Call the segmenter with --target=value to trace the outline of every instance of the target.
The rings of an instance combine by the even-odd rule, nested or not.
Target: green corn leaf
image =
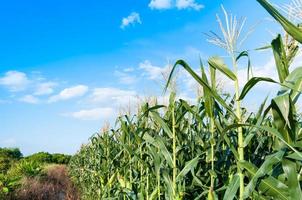
[[[216,56],[217,57],[213,57],[208,60],[209,65],[214,68],[218,70],[228,77],[232,80],[234,81],[238,79],[237,78],[235,74],[229,69],[228,68],[221,58]]]
[[[285,172],[287,179],[287,183],[289,190],[289,194],[291,199],[302,199],[302,194],[300,186],[298,179],[298,175],[296,165],[296,163],[287,159],[284,159],[282,162],[283,171]]]
[[[166,192],[168,193],[169,200],[173,200],[173,195],[175,192],[173,189],[172,184],[173,186],[173,183],[168,173],[163,173],[163,177],[167,190]]]
[[[293,24],[278,12],[267,0],[257,0],[267,11],[267,12],[279,22],[288,34],[289,34],[296,40],[301,43],[302,43],[302,33],[300,29],[296,26]]]
[[[250,142],[255,135],[256,134],[252,132],[248,132],[250,133],[245,137],[243,147],[247,147]]]
[[[223,200],[233,200],[235,197],[239,187],[240,183],[239,175],[237,174],[233,176],[231,181],[228,186],[223,198]]]
[[[214,90],[216,89],[216,69],[210,66],[210,73],[211,81],[211,85]]]
[[[204,92],[203,96],[204,96],[205,109],[207,114],[209,118],[213,118],[214,113],[213,112],[213,99],[211,95],[210,94],[209,90],[207,88],[203,87],[203,92]],[[202,78],[208,85],[208,82],[206,74],[204,69],[202,65],[201,66]],[[214,85],[214,88],[212,84],[212,88],[214,91],[215,87]]]
[[[182,66],[201,86],[207,88],[209,92],[224,108],[229,111],[230,114],[236,119],[238,119],[237,115],[233,112],[232,108],[221,98],[219,94],[212,89],[204,80],[202,80],[186,62],[182,60],[178,60],[173,67],[169,76],[167,83],[165,87],[165,91],[166,91],[171,81],[175,70],[178,65]]]
[[[262,194],[265,195],[272,197],[275,199],[286,200],[290,200],[288,191],[288,187],[284,184],[278,180],[270,176],[268,178],[262,179],[258,187]],[[240,167],[244,168],[252,177],[255,176],[258,170],[258,168],[251,163],[250,163],[246,161],[243,161],[239,163]]]
[[[164,143],[164,142],[160,136],[158,136],[157,138],[156,136],[156,141],[160,150],[161,150],[161,152],[165,158],[167,162],[170,167],[173,167],[172,155],[171,154],[168,150],[165,144]]]
[[[203,119],[202,118],[199,114],[199,113],[196,112],[186,101],[182,100],[180,100],[180,101],[182,105],[183,106],[184,106],[187,111],[194,115],[194,116],[199,123],[202,123]]]
[[[297,155],[301,158],[302,158],[302,154],[292,145],[287,142],[279,131],[273,128],[266,126],[257,125],[249,124],[234,124],[227,127],[223,130],[223,134],[224,134],[230,130],[235,128],[242,127],[253,127],[257,128],[261,130],[267,131],[269,133],[273,135],[283,142],[292,150],[297,153]]]
[[[240,100],[244,99],[244,98],[251,89],[258,83],[263,81],[265,82],[278,83],[278,82],[270,78],[262,77],[254,77],[250,79],[245,85],[241,92],[239,99]]]
[[[119,174],[118,175],[117,177],[120,184],[122,188],[132,189],[131,188],[131,183],[124,178],[124,177]]]
[[[260,47],[253,50],[259,51],[266,50],[271,48],[271,45],[267,45],[262,47]]]
[[[163,156],[166,160],[169,166],[172,167],[173,167],[173,164],[172,157],[166,146],[163,141],[159,136],[154,139],[154,138],[147,133],[145,133],[144,136],[144,140],[145,140],[159,149],[160,149],[160,151]]]
[[[294,153],[287,155],[286,158],[288,158],[299,161],[302,161],[302,159],[295,151]],[[298,146],[300,146],[299,144]]]
[[[290,96],[294,104],[298,101],[299,95],[301,94],[302,90],[302,67],[298,67],[289,74],[284,82],[284,86],[285,85],[281,90],[280,93],[284,93],[285,92],[290,88],[292,88],[291,93],[290,91]]]
[[[244,194],[244,197],[247,198],[251,195],[257,186],[258,180],[266,175],[268,175],[271,170],[272,170],[273,166],[281,161],[284,155],[284,151],[280,151],[276,153],[266,157],[265,161],[253,176],[248,185],[246,186]]]
[[[176,181],[180,181],[183,177],[185,177],[187,173],[196,167],[200,158],[199,157],[198,155],[197,157],[196,157],[191,160],[187,162],[185,166],[177,176],[176,179]]]
[[[289,94],[285,94],[277,97],[273,99],[271,104],[272,108],[272,113],[274,118],[274,122],[273,122],[278,131],[280,132],[287,143],[291,143],[296,140],[295,130],[294,117],[293,119],[292,107],[293,107]]]
[[[289,66],[287,58],[285,49],[283,43],[281,35],[279,34],[277,38],[272,41],[272,47],[275,60],[276,66],[278,72],[280,83],[283,83],[286,78],[289,74]]]
[[[252,68],[250,59],[248,51],[244,51],[242,52],[237,56],[236,61],[240,60],[240,58],[245,57],[247,57],[248,61],[247,72],[247,80],[250,80],[250,76],[253,76]]]
[[[293,96],[296,100],[297,99],[299,94],[301,93],[302,81],[299,79],[296,80],[296,84],[294,85],[286,83],[284,83],[282,84],[270,78],[264,77],[254,77],[250,79],[244,86],[239,97],[239,100],[241,100],[245,98],[245,97],[248,93],[256,84],[260,82],[264,82],[275,83],[280,85],[284,87],[283,88],[291,89],[293,94]],[[284,89],[283,90],[284,92]]]
[[[170,138],[172,138],[172,134],[173,135],[171,130],[166,122],[161,118],[157,112],[151,112],[151,114],[154,119],[158,124],[159,122],[160,128],[161,126],[163,130],[167,133]]]

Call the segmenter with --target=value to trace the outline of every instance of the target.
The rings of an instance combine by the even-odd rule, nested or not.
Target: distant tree
[[[71,157],[72,156],[63,154],[55,153],[57,154],[52,154],[52,162],[58,164],[68,164],[71,158]]]
[[[0,157],[7,157],[13,159],[21,159],[23,156],[19,148],[0,148]]]
[[[12,164],[21,159],[23,156],[21,152],[18,148],[0,148],[0,173],[6,173],[8,171]]]
[[[39,152],[34,154],[33,154],[29,156],[25,157],[26,160],[40,163],[51,163],[52,161],[52,155],[50,153],[46,152]]]
[[[25,158],[26,160],[41,163],[46,163],[63,164],[68,164],[71,157],[70,155],[60,154],[59,153],[51,154],[47,152],[40,152],[33,154]]]

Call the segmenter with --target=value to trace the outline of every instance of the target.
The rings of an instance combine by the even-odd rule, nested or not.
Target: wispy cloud
[[[63,90],[58,94],[50,97],[48,101],[50,103],[66,100],[72,99],[73,98],[80,97],[86,94],[88,90],[88,87],[84,85],[77,85],[77,86],[66,88]]]
[[[141,69],[145,72],[143,72],[143,76],[144,76],[151,80],[158,80],[163,78],[163,74],[165,74],[169,69],[168,65],[167,65],[163,67],[156,66],[152,64],[149,60],[145,60],[145,61],[140,63],[139,65],[139,69]]]
[[[4,76],[0,78],[0,85],[7,87],[9,90],[13,92],[22,91],[26,89],[30,82],[26,74],[22,72],[16,71],[7,71]]]
[[[179,9],[190,9],[199,10],[205,7],[203,6],[205,5],[200,4],[195,2],[195,0],[177,0],[176,3],[176,7]]]
[[[172,8],[172,0],[151,0],[150,4],[149,2],[149,7],[152,9],[168,9]]]
[[[49,81],[40,74],[40,72],[33,72],[30,74],[25,73],[20,71],[7,71],[2,78],[1,76],[0,79],[0,86],[2,86],[12,93],[10,98],[26,103],[35,104],[40,103],[40,100],[35,96],[49,95],[53,93],[54,91],[54,87],[58,85],[58,83],[51,81]],[[18,94],[22,94],[23,95],[26,91],[27,95],[19,97]],[[35,75],[39,75],[38,77]]]
[[[117,88],[108,88],[94,88],[89,96],[80,104],[87,108],[84,108],[79,110],[71,113],[63,114],[65,116],[74,118],[82,120],[110,120],[114,117],[116,117],[121,110],[127,107],[132,106],[137,106],[139,99],[137,92],[132,90],[125,90]]]
[[[139,13],[135,12],[132,12],[130,15],[122,19],[122,22],[120,28],[123,29],[124,29],[130,25],[133,25],[139,23],[137,24],[142,24]]]
[[[53,82],[41,82],[43,83],[38,83],[35,90],[34,95],[40,96],[41,95],[48,95],[53,93],[54,91],[54,87],[58,85],[57,83]]]
[[[115,110],[109,107],[105,107],[103,108],[84,109],[76,112],[65,114],[63,115],[68,116],[78,119],[83,120],[99,120],[103,119],[104,120],[108,120],[115,115]]]
[[[137,82],[138,80],[138,79],[134,74],[133,76],[134,68],[125,68],[127,69],[120,70],[116,70],[114,71],[114,75],[119,78],[119,82],[123,84],[132,84]]]
[[[190,9],[199,10],[205,7],[201,4],[196,2],[195,0],[151,0],[150,4],[149,2],[149,6],[151,9],[155,9],[160,10],[176,8],[180,10],[185,9]]]
[[[88,100],[90,103],[106,105],[121,106],[123,106],[137,98],[138,95],[136,91],[132,90],[124,90],[117,88],[108,88],[104,87],[106,88],[95,88],[92,93],[88,98]]]
[[[40,100],[36,97],[32,95],[26,95],[22,97],[19,99],[22,103],[23,102],[31,104],[36,104],[40,102]]]

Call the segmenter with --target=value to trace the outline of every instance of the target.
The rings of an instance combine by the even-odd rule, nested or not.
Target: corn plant
[[[205,65],[200,61],[200,71],[196,71],[183,60],[178,60],[172,68],[166,84],[166,91],[170,91],[170,100],[168,105],[161,105],[156,102],[143,102],[134,116],[129,114],[119,116],[112,128],[107,127],[91,137],[88,144],[82,146],[76,155],[70,161],[70,175],[79,188],[83,199],[144,199],[148,200],[159,199],[177,200],[188,199],[221,199],[225,200],[238,199],[280,199],[285,200],[302,199],[301,181],[302,167],[302,128],[301,113],[297,110],[298,99],[302,89],[302,66],[292,70],[291,65],[298,51],[301,31],[298,26],[293,25],[265,0],[258,0],[271,15],[278,20],[288,33],[285,37],[278,35],[271,43],[270,47],[274,56],[279,79],[275,80],[269,77],[253,77],[251,71],[251,62],[247,51],[239,51],[240,44],[246,37],[239,41],[241,31],[245,20],[240,23],[223,9],[226,20],[225,25],[217,18],[224,36],[220,37],[216,33],[210,36],[210,41],[215,44],[226,49],[230,59],[231,67],[227,67],[227,62],[220,57],[209,57]],[[176,91],[168,87],[173,79],[177,67],[181,67],[194,78],[203,90],[202,95],[198,96],[196,103],[192,104],[182,99],[178,99]],[[257,112],[250,112],[240,104],[246,100],[247,96],[259,82],[268,82],[277,84],[280,88],[276,96],[271,99],[265,98]],[[223,94],[217,86],[216,75],[218,71],[234,83],[234,94]],[[244,85],[239,86],[237,62],[244,57],[248,59],[247,70],[248,81]]]

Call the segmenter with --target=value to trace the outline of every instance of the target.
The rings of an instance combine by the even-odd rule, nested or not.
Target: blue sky
[[[157,96],[161,99],[162,87],[161,73],[165,71],[167,65],[181,58],[185,59],[196,69],[200,55],[204,61],[211,55],[226,55],[224,51],[208,43],[204,34],[210,31],[220,32],[215,17],[217,13],[222,16],[221,3],[230,13],[247,17],[246,31],[257,23],[256,29],[241,49],[254,49],[265,45],[274,37],[273,33],[281,30],[255,1],[214,0],[131,0],[121,1],[89,0],[84,2],[76,0],[63,0],[42,1],[34,0],[22,1],[10,0],[2,3],[0,9],[0,120],[0,146],[18,146],[26,154],[41,151],[73,153],[94,133],[100,130],[105,121],[112,122],[119,112],[129,105],[129,101],[133,104],[146,97]],[[272,75],[273,60],[269,52],[257,52],[251,51],[251,55],[254,59],[255,71],[261,74]],[[180,92],[180,96],[189,99],[194,98],[194,87],[191,79],[182,73]],[[246,104],[256,106],[274,87],[264,89],[258,88],[256,97],[250,98]],[[244,63],[242,63],[241,73],[245,75]]]

